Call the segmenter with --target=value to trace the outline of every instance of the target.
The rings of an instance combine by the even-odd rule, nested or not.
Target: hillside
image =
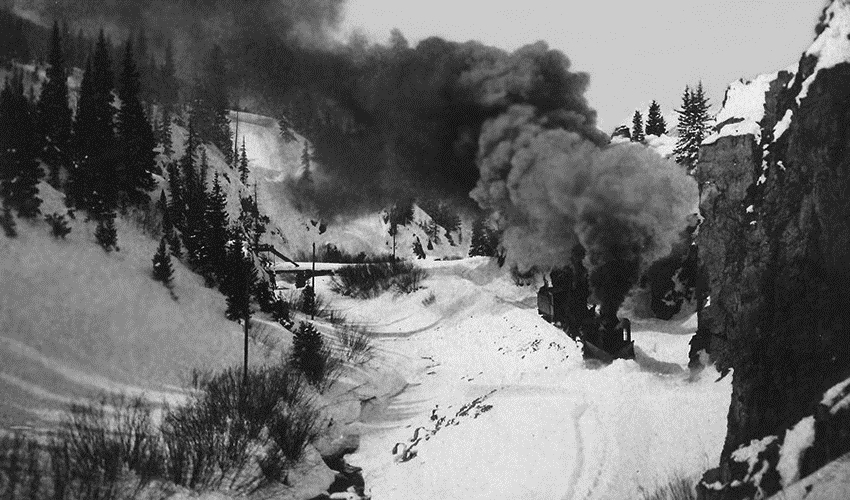
[[[224,317],[224,296],[204,286],[202,278],[175,261],[175,302],[164,287],[151,279],[151,259],[158,243],[142,230],[139,223],[124,219],[118,221],[118,243],[121,250],[108,254],[93,240],[94,224],[71,220],[71,232],[64,241],[52,238],[47,224],[20,221],[18,238],[0,237],[0,282],[0,331],[3,335],[0,350],[0,390],[4,395],[0,404],[0,426],[39,426],[56,419],[57,411],[78,397],[102,391],[146,392],[155,400],[181,393],[195,368],[219,368],[240,362],[241,328]],[[43,183],[40,187],[44,213],[65,213],[62,195]]]

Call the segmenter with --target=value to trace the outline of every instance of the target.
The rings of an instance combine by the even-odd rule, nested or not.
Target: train
[[[631,337],[631,325],[628,318],[604,317],[600,316],[595,307],[586,303],[581,297],[568,287],[555,287],[545,284],[538,290],[537,297],[538,314],[545,320],[562,329],[572,338],[581,342],[585,358],[597,359],[609,363],[616,359],[635,359],[634,343]]]

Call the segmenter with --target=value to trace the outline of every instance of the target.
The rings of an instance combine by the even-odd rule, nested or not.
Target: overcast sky
[[[348,0],[345,31],[359,26],[374,40],[385,41],[393,27],[398,27],[412,43],[433,35],[459,41],[473,39],[508,50],[542,39],[566,54],[576,70],[588,72],[592,78],[587,97],[598,112],[600,128],[609,132],[621,122],[629,121],[635,109],[645,110],[652,98],[658,100],[665,115],[674,120],[673,109],[680,104],[684,86],[702,80],[716,112],[729,81],[780,69],[796,62],[814,38],[814,26],[827,0],[653,0],[624,1],[524,0],[510,2],[499,0]]]

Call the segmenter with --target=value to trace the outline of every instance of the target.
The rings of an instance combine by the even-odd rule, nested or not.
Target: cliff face
[[[825,390],[850,376],[850,124],[850,0],[832,0],[818,25],[816,40],[794,68],[735,84],[729,89],[715,132],[701,147],[698,177],[702,186],[701,211],[705,218],[698,237],[700,255],[709,279],[710,304],[700,314],[700,332],[721,368],[733,368],[733,393],[728,416],[728,431],[719,471],[709,477],[719,498],[742,498],[721,486],[740,478],[731,455],[737,448],[769,435],[783,436],[786,429],[814,412]],[[820,462],[808,460],[805,469],[819,468],[830,456]],[[830,455],[850,450],[830,450]]]

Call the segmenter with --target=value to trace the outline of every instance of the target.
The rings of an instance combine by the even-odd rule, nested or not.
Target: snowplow
[[[627,318],[601,317],[591,305],[577,303],[570,288],[552,287],[545,284],[538,290],[537,301],[539,315],[548,322],[562,329],[572,338],[581,342],[585,358],[597,359],[608,364],[615,359],[631,359],[635,358],[634,343],[631,337],[631,324]]]

